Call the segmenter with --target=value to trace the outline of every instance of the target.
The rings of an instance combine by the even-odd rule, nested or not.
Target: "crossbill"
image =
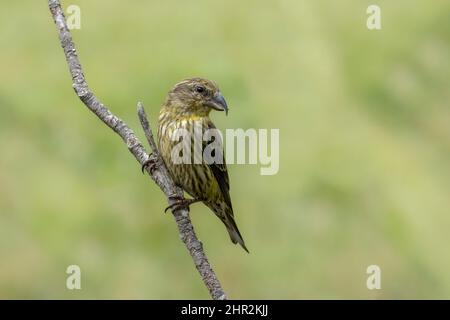
[[[225,161],[221,138],[214,142],[219,144],[219,148],[215,148],[216,155],[215,159],[219,158],[222,161],[216,161],[212,163],[203,159],[197,162],[193,160],[188,163],[175,161],[172,150],[180,141],[173,137],[175,131],[181,129],[192,132],[195,126],[200,125],[203,131],[216,128],[209,117],[210,111],[215,110],[228,112],[228,106],[217,85],[212,81],[200,78],[194,78],[182,81],[175,85],[168,95],[160,111],[158,126],[158,145],[161,156],[174,182],[194,199],[176,199],[175,205],[188,207],[195,202],[202,202],[213,211],[218,218],[223,222],[227,229],[231,240],[234,244],[238,243],[248,252],[243,239],[235,222],[229,190],[229,178]],[[202,152],[207,145],[207,142],[201,141]],[[196,143],[192,141],[192,151]]]

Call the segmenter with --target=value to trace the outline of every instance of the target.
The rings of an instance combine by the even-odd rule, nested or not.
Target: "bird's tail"
[[[239,243],[239,244],[248,254],[249,252],[247,248],[236,224],[232,215],[227,214],[222,220],[226,227],[229,234],[231,240],[234,244]]]

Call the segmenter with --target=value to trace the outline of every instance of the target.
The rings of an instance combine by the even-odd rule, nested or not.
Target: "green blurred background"
[[[136,101],[144,101],[153,124],[168,90],[179,80],[196,75],[217,80],[232,109],[228,117],[214,113],[213,118],[219,128],[280,128],[280,172],[273,176],[261,176],[257,165],[230,165],[231,193],[237,219],[251,254],[231,244],[222,223],[203,205],[193,205],[191,213],[196,230],[229,298],[295,299],[314,298],[450,298],[450,44],[450,1],[375,1],[351,0],[213,1],[71,1],[62,2],[81,6],[81,30],[72,31],[89,84],[99,98],[143,137],[136,114]],[[74,94],[65,60],[46,1],[0,1],[0,298],[99,298],[200,299],[209,297],[179,237],[171,215],[163,215],[166,200],[151,180],[140,173],[140,168],[119,138],[91,115]],[[366,27],[366,6],[376,2],[382,9],[382,31],[369,31]],[[72,263],[82,267],[82,290],[66,290],[66,270]],[[366,289],[366,268],[373,263],[382,269],[382,290]]]

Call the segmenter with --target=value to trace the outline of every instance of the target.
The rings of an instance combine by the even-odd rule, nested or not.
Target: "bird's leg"
[[[177,196],[173,196],[169,198],[172,200],[174,200],[174,203],[173,203],[164,209],[165,214],[169,209],[174,210],[185,208],[189,211],[189,206],[194,203],[199,202],[204,200],[200,199],[186,199],[182,197]]]
[[[144,171],[148,166],[152,172],[156,167],[158,162],[158,158],[157,157],[152,154],[154,153],[150,154],[148,158],[144,163],[141,168],[142,173],[144,173]]]

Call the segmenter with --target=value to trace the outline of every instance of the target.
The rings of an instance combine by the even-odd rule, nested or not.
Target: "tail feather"
[[[233,217],[231,216],[227,216],[223,221],[228,231],[231,240],[234,244],[239,243],[240,247],[241,246],[248,254],[249,252],[247,248],[236,224]]]
[[[250,252],[247,248],[234,219],[233,211],[231,207],[225,204],[225,202],[218,202],[213,202],[215,203],[205,202],[205,203],[216,215],[223,222],[226,227],[229,234],[231,240],[233,244],[238,244],[248,253]]]

